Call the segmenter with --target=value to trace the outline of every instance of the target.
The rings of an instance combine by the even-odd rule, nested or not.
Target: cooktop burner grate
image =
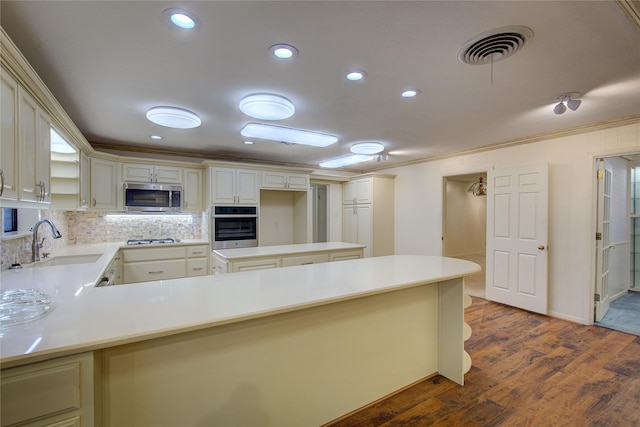
[[[171,238],[161,238],[157,239],[131,239],[127,240],[127,245],[139,245],[150,244],[171,243],[176,243],[175,239]]]

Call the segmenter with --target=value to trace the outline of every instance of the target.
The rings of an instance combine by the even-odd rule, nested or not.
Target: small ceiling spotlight
[[[577,110],[581,104],[581,100],[577,99],[573,99],[580,96],[580,92],[570,92],[560,95],[558,98],[560,102],[556,105],[553,110],[555,114],[559,115],[564,113],[568,108],[573,111]]]
[[[365,78],[367,73],[361,70],[351,70],[353,71],[349,71],[346,75],[346,79],[350,81],[359,81]]]
[[[198,21],[194,14],[181,9],[172,8],[168,9],[163,12],[164,17],[173,25],[178,28],[185,30],[191,30],[196,28],[198,24]]]
[[[269,47],[269,52],[275,57],[279,59],[290,59],[298,54],[298,50],[294,46],[286,44],[276,44]]]
[[[421,90],[416,88],[411,88],[402,92],[401,95],[404,98],[413,98],[420,94],[421,92]]]

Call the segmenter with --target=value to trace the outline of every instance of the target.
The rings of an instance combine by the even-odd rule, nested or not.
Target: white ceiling
[[[640,32],[615,1],[373,1],[206,1],[180,2],[128,1],[2,1],[1,24],[88,140],[97,147],[170,150],[215,157],[315,166],[321,161],[348,153],[352,143],[365,140],[383,141],[390,155],[385,163],[367,162],[349,169],[366,170],[543,135],[640,114]],[[254,146],[245,146],[239,130],[252,120],[237,109],[242,96],[257,92],[273,92],[289,98],[296,106],[295,116],[275,123],[335,134],[340,142],[326,149],[256,140]],[[530,43],[515,55],[491,65],[467,65],[457,60],[457,53],[466,41],[492,29],[513,25],[527,26],[535,33]],[[198,129],[174,130],[149,123],[144,116],[149,107],[171,105],[197,112],[203,123]],[[163,22],[163,10],[178,6],[196,14],[201,24],[198,30],[187,33]],[[557,95],[572,91],[582,93],[582,106],[557,116],[552,111]],[[268,48],[277,42],[295,45],[301,54],[287,62],[269,57]],[[367,79],[356,84],[343,77],[353,67],[367,71]],[[419,87],[423,93],[413,100],[399,97],[405,87]],[[149,139],[152,133],[165,137],[159,142]]]

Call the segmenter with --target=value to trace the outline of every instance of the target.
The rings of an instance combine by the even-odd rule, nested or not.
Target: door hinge
[[[600,179],[604,179],[604,171],[602,170],[598,170],[597,174],[597,178]]]
[[[596,294],[598,293],[594,294],[594,300],[595,302],[599,302],[600,300],[600,294]]]
[[[602,240],[602,233],[600,232],[596,232],[596,240],[598,241]]]

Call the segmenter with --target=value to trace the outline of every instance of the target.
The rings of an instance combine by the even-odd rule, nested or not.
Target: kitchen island
[[[480,267],[467,261],[440,257],[399,255],[213,276],[208,276],[98,288],[79,288],[79,284],[52,278],[36,284],[51,296],[54,308],[40,320],[5,328],[1,338],[3,378],[13,371],[80,355],[92,357],[95,376],[95,417],[104,426],[247,425],[297,426],[322,424],[437,372],[462,385],[466,369],[463,342],[463,277],[478,271]],[[3,412],[7,397],[3,387]],[[83,425],[94,425],[85,418]]]

